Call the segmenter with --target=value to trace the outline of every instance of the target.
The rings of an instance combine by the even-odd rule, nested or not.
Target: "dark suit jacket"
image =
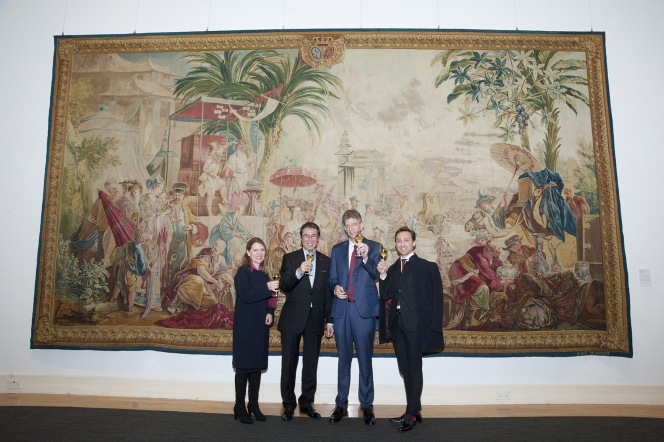
[[[366,239],[362,241],[369,246],[367,263],[365,264],[362,258],[357,259],[353,274],[353,283],[355,302],[359,315],[363,318],[377,317],[379,313],[379,299],[375,281],[380,276],[376,268],[380,258],[379,251],[381,247],[379,243]],[[331,253],[330,288],[333,292],[335,287],[339,285],[348,293],[349,273],[349,241],[347,240],[334,246]],[[340,300],[334,295],[331,314],[334,319],[344,317],[346,300]]]
[[[313,310],[313,319],[316,324],[320,324],[318,334],[323,335],[326,322],[332,323],[330,315],[333,295],[329,288],[330,258],[319,252],[316,253],[314,285],[312,289],[308,274],[297,280],[295,273],[297,269],[306,258],[303,250],[298,250],[284,255],[280,272],[281,276],[280,287],[286,294],[286,301],[282,308],[281,314],[278,325],[278,330],[293,333],[302,333],[309,317],[310,305]]]
[[[442,328],[443,310],[443,296],[442,281],[438,267],[435,263],[423,259],[414,254],[406,264],[402,274],[400,258],[388,270],[387,278],[380,281],[380,293],[383,300],[392,300],[386,324],[385,317],[385,308],[380,309],[379,339],[385,340],[386,325],[391,328],[395,317],[397,305],[400,301],[400,314],[404,328],[409,331],[420,331],[422,339],[422,353],[442,349],[444,345]]]

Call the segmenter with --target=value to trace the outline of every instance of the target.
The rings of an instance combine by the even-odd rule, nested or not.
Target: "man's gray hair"
[[[357,210],[351,209],[345,212],[342,217],[342,225],[346,226],[344,225],[347,220],[352,218],[357,220],[358,222],[362,222],[362,216]]]

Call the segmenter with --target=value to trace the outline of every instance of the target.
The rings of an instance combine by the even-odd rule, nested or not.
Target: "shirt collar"
[[[411,253],[405,256],[401,256],[400,259],[405,259],[407,262],[414,254],[414,252],[411,252]]]

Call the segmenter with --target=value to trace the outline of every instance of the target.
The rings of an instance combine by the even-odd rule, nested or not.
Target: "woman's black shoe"
[[[252,413],[254,414],[257,420],[261,421],[265,421],[266,419],[265,415],[261,412],[259,408],[258,403],[255,403],[249,402],[247,410],[248,410],[248,414],[250,417]]]
[[[253,420],[247,412],[247,411],[244,406],[244,404],[240,406],[236,404],[234,407],[234,418],[236,421],[239,417],[240,422],[246,424],[253,424],[254,422]]]

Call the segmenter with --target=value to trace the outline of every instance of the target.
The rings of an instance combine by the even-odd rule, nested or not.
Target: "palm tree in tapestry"
[[[261,74],[256,76],[263,90],[274,90],[284,85],[280,95],[283,105],[278,106],[274,112],[260,121],[260,128],[266,138],[265,153],[258,169],[257,178],[262,184],[265,180],[273,162],[272,153],[276,150],[283,127],[283,121],[288,117],[297,117],[302,120],[307,128],[312,143],[322,135],[320,127],[319,116],[328,119],[332,119],[332,115],[326,103],[329,97],[339,99],[329,88],[343,89],[342,81],[336,75],[316,69],[302,62],[299,53],[294,59],[288,54],[276,62],[271,60],[259,66]]]
[[[221,53],[191,53],[181,56],[187,59],[189,64],[194,64],[186,76],[175,80],[175,98],[181,98],[181,102],[187,102],[200,96],[204,96],[237,100],[252,101],[262,93],[257,83],[253,78],[256,73],[259,64],[271,59],[281,58],[274,50],[255,50],[243,55],[234,51],[228,51]],[[227,127],[222,127],[219,122],[205,124],[203,129],[206,134],[216,133],[228,129],[229,133],[239,139],[249,140],[249,129],[250,123],[239,120],[233,120]]]
[[[294,59],[288,54],[281,55],[271,50],[256,50],[243,55],[233,51],[224,52],[222,56],[215,53],[189,54],[185,56],[196,64],[186,76],[176,81],[175,95],[185,101],[203,95],[220,98],[252,101],[264,94],[269,94],[281,102],[274,112],[259,121],[259,128],[265,139],[265,150],[256,178],[263,186],[273,160],[273,152],[277,149],[285,118],[291,116],[299,117],[307,128],[312,141],[321,136],[320,117],[331,119],[332,115],[326,103],[328,97],[339,98],[329,89],[334,88],[344,89],[341,80],[335,75],[314,69],[310,66],[302,63],[299,55]],[[229,124],[229,132],[239,138],[248,139],[248,125],[235,121]],[[210,133],[221,130],[215,122],[206,127],[206,132]]]
[[[432,66],[439,62],[443,67],[435,81],[436,88],[446,81],[454,81],[454,88],[447,98],[448,104],[460,97],[464,97],[464,108],[459,108],[461,115],[458,119],[466,124],[488,113],[493,113],[495,119],[493,127],[501,130],[502,134],[497,136],[511,142],[518,133],[523,148],[530,151],[529,128],[540,126],[544,129],[545,166],[555,173],[561,140],[558,136],[560,129],[560,105],[565,105],[578,115],[578,100],[589,107],[589,101],[584,91],[571,86],[587,89],[586,60],[571,59],[561,51],[504,51],[494,50],[482,52],[455,50],[446,50],[437,55],[431,62]],[[576,75],[570,75],[574,71],[584,71]],[[472,107],[475,102],[479,107]]]

